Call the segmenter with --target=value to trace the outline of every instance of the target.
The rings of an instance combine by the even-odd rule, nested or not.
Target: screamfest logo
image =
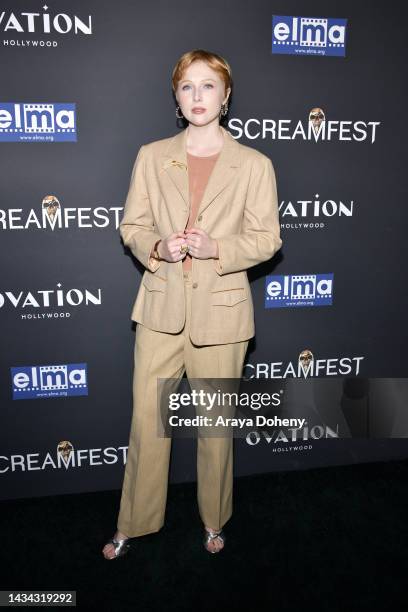
[[[30,454],[0,455],[0,474],[5,474],[8,472],[23,472],[68,469],[74,468],[91,467],[116,464],[125,465],[127,458],[127,446],[89,449],[75,449],[72,443],[66,440],[61,440],[54,451],[43,454],[39,452]]]
[[[369,141],[372,145],[375,141],[377,128],[381,123],[380,121],[342,120],[327,119],[323,109],[316,107],[310,110],[306,119],[302,120],[282,119],[265,119],[251,118],[244,121],[239,118],[231,118],[227,124],[232,134],[237,139],[243,136],[250,140],[258,139],[281,140],[300,140],[317,142],[322,141],[341,141],[360,142]]]
[[[22,320],[28,320],[70,318],[72,310],[79,307],[96,306],[100,306],[102,302],[101,289],[92,290],[76,288],[64,289],[61,283],[56,284],[57,289],[41,289],[34,291],[21,290],[9,291],[0,290],[0,315],[2,311],[17,311]]]
[[[254,364],[248,363],[244,365],[243,376],[243,380],[249,380],[255,378],[267,378],[271,379],[288,378],[300,378],[328,376],[358,376],[360,373],[360,364],[364,358],[363,356],[353,357],[341,357],[316,359],[311,350],[305,349],[299,355],[297,362],[288,362],[258,363]]]
[[[5,11],[0,12],[0,28],[3,33],[3,47],[58,47],[60,36],[89,36],[93,34],[92,25],[92,19],[91,15],[81,18],[74,14],[62,13],[50,14],[48,5],[44,5],[34,12],[30,11],[19,12]],[[33,33],[37,35],[37,38],[32,37]],[[43,39],[41,35],[48,35]]]
[[[281,229],[289,229],[304,230],[321,229],[325,228],[326,223],[326,219],[336,217],[349,218],[353,216],[354,208],[354,201],[346,202],[329,199],[321,201],[317,192],[312,200],[283,201],[279,204],[280,222]]]
[[[103,229],[109,227],[113,222],[115,229],[118,229],[120,222],[120,216],[124,206],[112,207],[80,207],[76,208],[72,207],[63,207],[58,198],[51,194],[44,197],[42,201],[41,206],[38,210],[33,209],[27,210],[20,208],[14,208],[0,209],[0,230],[50,230],[74,228],[86,229],[95,228]]]

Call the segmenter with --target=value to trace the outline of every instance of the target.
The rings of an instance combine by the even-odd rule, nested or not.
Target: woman
[[[173,70],[172,83],[177,104],[176,115],[188,121],[188,127],[172,137],[141,146],[134,165],[120,231],[124,243],[146,268],[130,318],[138,323],[136,330],[133,395],[134,409],[116,535],[102,548],[105,558],[114,559],[128,552],[130,538],[159,531],[164,523],[171,438],[158,435],[158,379],[175,379],[177,386],[185,371],[188,379],[225,378],[240,379],[249,339],[255,335],[253,304],[246,269],[270,259],[281,246],[275,175],[270,159],[255,149],[238,143],[220,123],[221,117],[226,115],[232,83],[230,66],[220,55],[197,49],[182,55]],[[221,437],[198,437],[197,442],[197,493],[199,512],[204,525],[204,547],[211,553],[219,552],[224,546],[225,534],[222,528],[232,515],[233,445],[231,436]]]

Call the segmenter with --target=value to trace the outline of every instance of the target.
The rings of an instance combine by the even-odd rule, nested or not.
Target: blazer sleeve
[[[150,204],[145,177],[145,167],[144,146],[140,146],[133,168],[131,176],[129,189],[124,208],[124,214],[119,226],[119,231],[125,245],[129,247],[134,256],[151,272],[155,272],[160,266],[160,261],[152,258],[151,253],[155,243],[162,238],[155,230],[154,221]]]
[[[264,154],[256,161],[253,168],[245,204],[241,233],[217,238],[219,259],[214,259],[215,269],[219,275],[245,270],[271,258],[282,247],[282,240],[280,236],[280,229],[276,179],[272,161]]]

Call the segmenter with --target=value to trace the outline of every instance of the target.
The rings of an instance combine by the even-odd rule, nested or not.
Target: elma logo
[[[345,39],[347,19],[335,18],[300,17],[286,16],[280,16],[274,15],[272,19],[272,53],[279,54],[303,54],[316,55],[345,56]]]
[[[285,275],[284,276],[272,275],[267,276],[265,290],[265,308],[274,308],[308,306],[323,306],[332,305],[333,287],[333,273],[325,274]]]
[[[33,366],[28,366],[12,367],[11,372],[13,396],[15,400],[27,399],[75,396],[88,395],[87,378],[87,367],[86,363],[78,363],[76,364]]]
[[[61,141],[76,141],[76,112],[74,103],[10,103],[0,102],[0,142],[30,142]]]

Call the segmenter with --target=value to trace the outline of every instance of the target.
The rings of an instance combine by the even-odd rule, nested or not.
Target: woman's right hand
[[[186,253],[180,253],[180,249],[181,245],[186,244],[185,235],[184,231],[181,231],[170,234],[167,238],[161,240],[158,246],[158,253],[160,258],[172,263],[182,260],[186,257]]]

